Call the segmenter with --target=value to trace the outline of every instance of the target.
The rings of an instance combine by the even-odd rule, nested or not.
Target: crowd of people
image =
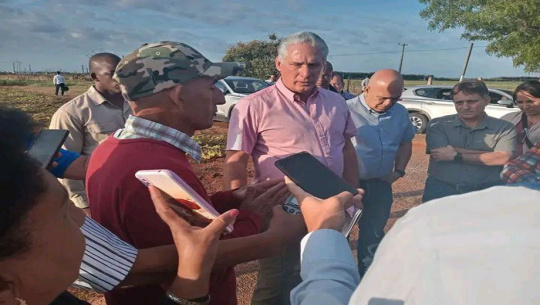
[[[43,169],[25,153],[36,126],[28,115],[16,109],[0,108],[1,181],[4,198],[0,205],[0,304],[86,304],[65,291],[70,284],[104,293],[108,304],[237,304],[234,265],[259,259],[259,272],[251,304],[457,304],[534,303],[540,299],[540,260],[538,249],[540,186],[540,82],[530,81],[518,86],[513,97],[520,110],[498,119],[485,114],[490,95],[483,81],[465,80],[453,86],[452,97],[457,113],[430,121],[426,136],[429,165],[422,205],[410,211],[384,236],[393,201],[392,184],[405,176],[411,155],[415,131],[404,106],[398,103],[405,86],[401,74],[388,68],[375,72],[357,97],[344,90],[343,80],[327,60],[329,48],[319,36],[311,32],[298,32],[281,40],[275,62],[280,77],[268,78],[272,85],[240,100],[231,114],[227,139],[223,190],[209,195],[189,163],[201,161],[201,147],[192,137],[196,131],[211,128],[218,105],[226,102],[215,82],[242,69],[240,63],[213,63],[188,44],[168,41],[145,44],[123,58],[104,52],[91,57],[89,65],[94,84],[86,92],[62,106],[54,115],[49,128],[70,131],[64,147],[52,168]],[[172,198],[155,187],[147,187],[134,177],[137,170],[168,169],[176,173],[222,215],[202,229],[178,216],[170,206]],[[346,192],[324,200],[311,196],[283,175],[274,165],[275,160],[303,151],[307,151],[359,191],[355,196]],[[358,223],[357,260],[341,231],[352,206],[364,210]],[[291,194],[297,199],[302,215],[287,214],[281,206]],[[248,180],[248,163],[252,161],[255,171],[253,181]],[[225,227],[234,222],[233,233],[223,234]]]

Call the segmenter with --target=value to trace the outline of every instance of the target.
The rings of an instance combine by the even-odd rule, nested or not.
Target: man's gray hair
[[[289,35],[282,40],[278,48],[278,57],[281,59],[285,59],[287,56],[288,48],[290,45],[301,44],[305,43],[310,45],[314,47],[320,51],[324,60],[326,61],[328,54],[329,50],[327,45],[323,39],[315,33],[307,31],[303,31]]]

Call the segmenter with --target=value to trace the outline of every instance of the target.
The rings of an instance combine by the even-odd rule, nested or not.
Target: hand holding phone
[[[178,214],[195,226],[204,227],[221,215],[205,200],[177,175],[173,172],[165,169],[159,170],[144,170],[138,171],[134,176],[147,186],[155,186],[176,200],[171,206]],[[233,231],[233,225],[228,225],[225,230],[228,234]]]
[[[32,143],[28,149],[27,154],[29,155],[42,165],[43,168],[48,168],[58,153],[61,147],[65,141],[69,133],[67,130],[41,130]]]

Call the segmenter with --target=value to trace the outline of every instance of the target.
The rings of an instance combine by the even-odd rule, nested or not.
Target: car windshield
[[[231,88],[235,93],[250,94],[265,88],[269,86],[266,82],[256,79],[225,79],[225,81]]]

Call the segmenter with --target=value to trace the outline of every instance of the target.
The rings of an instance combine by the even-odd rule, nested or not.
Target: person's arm
[[[224,170],[224,181],[226,190],[235,189],[247,185],[247,167],[250,155],[243,151],[238,151],[230,150],[226,152],[226,156]]]
[[[342,178],[349,184],[354,188],[358,187],[359,181],[358,163],[357,158],[356,151],[350,139],[346,139],[344,149],[343,147],[344,167]]]
[[[69,134],[63,146],[64,149],[78,153],[82,153],[84,128],[83,125],[79,118],[74,117],[61,108],[53,116],[49,128],[52,129],[59,129],[68,130]],[[65,187],[69,194],[71,201],[78,207],[85,209],[85,213],[89,211],[89,207],[85,189],[84,182],[76,180],[64,179],[59,182]]]
[[[540,175],[538,175],[540,159],[540,143],[537,143],[528,151],[521,156],[511,161],[506,165],[501,173],[501,179],[507,183],[532,182],[536,182],[540,181]]]
[[[446,134],[443,127],[444,122],[436,119],[429,122],[426,131],[426,154],[430,154],[432,150],[450,145],[450,143]]]
[[[81,156],[74,160],[72,164],[68,166],[63,175],[63,178],[78,180],[83,180],[85,179],[90,159],[90,156],[86,156],[82,155]]]

